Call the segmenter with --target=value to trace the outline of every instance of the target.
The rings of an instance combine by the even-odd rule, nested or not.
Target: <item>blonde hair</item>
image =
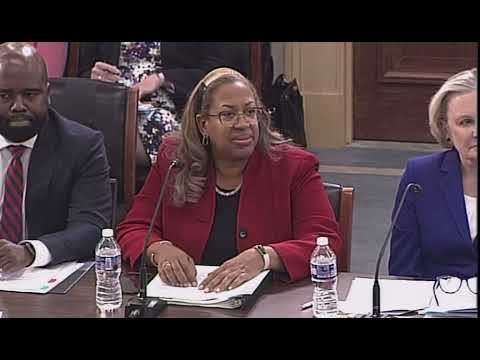
[[[454,75],[446,81],[432,98],[429,107],[429,124],[431,133],[441,146],[445,148],[451,148],[452,146],[448,138],[447,127],[448,121],[447,114],[449,102],[452,97],[456,95],[466,93],[477,89],[477,68],[472,68],[474,69],[464,71]]]
[[[228,68],[218,68],[206,75],[197,85],[192,92],[186,104],[182,118],[182,130],[171,135],[178,145],[175,153],[168,156],[177,158],[181,165],[175,179],[173,197],[174,204],[180,208],[187,203],[197,203],[203,195],[206,186],[208,167],[212,157],[209,146],[202,145],[202,136],[198,128],[196,119],[198,114],[208,113],[213,101],[216,90],[222,85],[239,81],[246,85],[252,92],[257,107],[263,107],[261,100],[253,84],[239,72]],[[258,119],[259,129],[259,138],[258,145],[262,151],[274,159],[276,158],[273,146],[289,142],[281,134],[271,129],[271,117],[264,110]]]

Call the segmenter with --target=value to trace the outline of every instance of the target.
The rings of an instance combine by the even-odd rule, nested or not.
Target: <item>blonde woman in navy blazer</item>
[[[446,151],[409,160],[398,190],[394,211],[396,211],[401,196],[408,183],[414,182],[422,186],[423,190],[420,194],[409,193],[393,232],[389,268],[390,275],[411,276],[432,279],[438,276],[447,275],[465,278],[476,276],[478,272],[477,223],[476,203],[477,195],[477,69],[472,69],[455,75],[446,81],[432,99],[429,108],[429,123],[432,134]]]

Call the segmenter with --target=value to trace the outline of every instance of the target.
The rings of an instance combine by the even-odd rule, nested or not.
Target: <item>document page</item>
[[[397,280],[383,279],[379,281],[381,293],[380,300],[381,311],[412,310],[424,309],[430,305],[433,295],[433,281]],[[352,283],[349,293],[345,301],[338,304],[340,310],[345,313],[358,314],[368,314],[372,312],[372,292],[374,280],[366,278],[355,278]]]
[[[83,263],[71,262],[65,263],[56,266],[44,268],[37,268],[27,269],[21,272],[9,275],[7,274],[3,274],[0,282],[0,291],[32,293],[45,294],[58,285],[74,272],[83,266]]]
[[[178,301],[195,304],[196,303],[215,303],[225,301],[232,298],[245,295],[252,295],[263,280],[267,276],[268,271],[262,272],[254,278],[235,289],[218,293],[211,292],[206,294],[203,290],[199,290],[198,287],[190,287],[186,288],[170,286],[163,282],[158,275],[148,284],[147,291],[147,295],[150,297],[157,297],[169,301]],[[212,266],[196,266],[197,272],[197,284],[200,285],[203,280],[213,271],[219,267]]]

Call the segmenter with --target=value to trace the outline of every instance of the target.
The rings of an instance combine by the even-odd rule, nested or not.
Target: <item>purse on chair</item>
[[[304,122],[304,118],[303,97],[300,92],[296,78],[290,82],[285,79],[285,74],[280,74],[270,88],[265,90],[265,103],[272,116],[272,126],[284,135],[292,139],[295,143],[304,147],[307,146]]]

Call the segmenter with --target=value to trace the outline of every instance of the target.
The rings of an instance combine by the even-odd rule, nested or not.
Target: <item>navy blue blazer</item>
[[[431,155],[414,158],[409,160],[399,186],[393,213],[395,213],[404,190],[408,183],[414,182],[422,186],[423,190],[419,195],[411,192],[407,195],[404,206],[400,213],[397,224],[394,228],[392,236],[389,269],[390,275],[409,276],[431,279],[441,275],[449,275],[464,278],[477,276],[478,270],[478,256],[477,249],[471,238],[466,211],[459,153],[454,149]]]
[[[93,259],[95,247],[101,236],[101,230],[110,226],[111,210],[111,192],[109,182],[109,169],[102,134],[75,122],[66,119],[50,108],[47,120],[36,141],[31,155],[27,179],[27,190],[25,207],[28,239],[42,241],[52,254],[52,266],[67,261]]]

